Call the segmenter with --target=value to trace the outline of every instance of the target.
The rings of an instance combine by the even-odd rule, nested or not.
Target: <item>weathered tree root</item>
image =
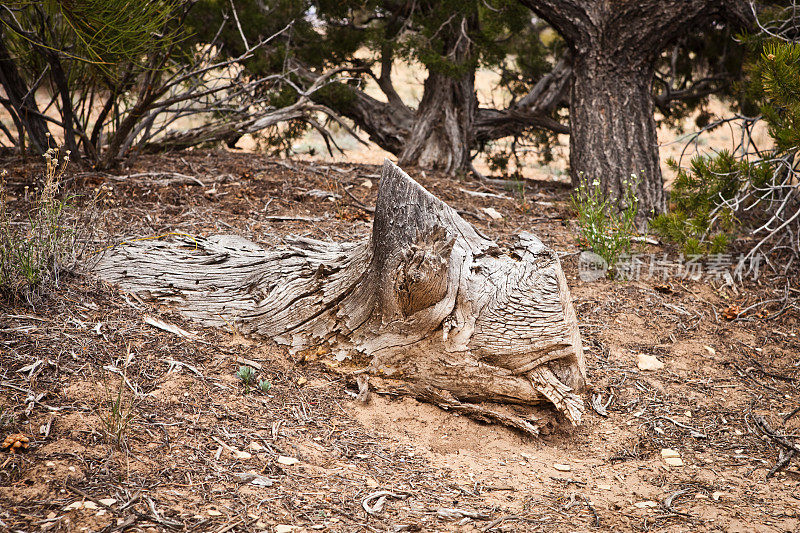
[[[577,426],[584,408],[579,394],[585,386],[585,365],[577,322],[558,256],[528,232],[520,235],[512,251],[504,252],[388,160],[382,173],[371,238],[361,243],[333,243],[304,238],[290,239],[288,245],[270,251],[240,237],[180,238],[170,241],[137,241],[109,250],[94,269],[100,277],[138,295],[174,304],[186,315],[209,325],[235,325],[242,334],[265,336],[296,351],[323,348],[341,361],[359,353],[370,361],[361,371],[374,376],[406,383],[408,394],[467,415],[504,424],[534,436],[536,425],[480,406],[479,402],[530,404],[550,402]]]

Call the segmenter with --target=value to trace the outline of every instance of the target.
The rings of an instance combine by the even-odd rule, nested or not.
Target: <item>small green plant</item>
[[[632,175],[630,179],[624,179],[622,183],[622,196],[619,200],[609,197],[604,193],[599,180],[595,179],[591,183],[584,178],[570,200],[577,214],[577,222],[580,233],[580,244],[589,248],[607,262],[609,276],[613,274],[614,268],[621,256],[630,252],[634,236],[637,232],[635,222],[638,211],[639,202],[636,192],[638,184],[636,177]],[[619,205],[622,209],[618,210]]]
[[[123,373],[120,377],[116,390],[109,388],[106,382],[106,400],[103,405],[99,408],[98,412],[106,438],[109,443],[117,447],[122,447],[129,426],[135,417],[135,405],[127,393],[125,376]]]
[[[245,387],[245,394],[249,393],[251,385],[253,384],[255,377],[255,372],[251,367],[247,366],[241,366],[237,372],[237,377],[241,380]]]
[[[20,298],[32,305],[34,301],[58,286],[60,274],[75,265],[80,254],[78,250],[78,226],[74,218],[72,225],[67,221],[71,198],[59,198],[59,189],[69,161],[70,153],[66,151],[63,159],[59,161],[57,149],[50,149],[44,155],[46,166],[44,178],[37,192],[31,209],[21,216],[10,208],[5,181],[7,174],[5,170],[0,174],[0,293],[15,299]]]
[[[258,384],[258,388],[261,392],[266,393],[270,391],[272,387],[272,385],[270,381],[266,380],[259,380]]]

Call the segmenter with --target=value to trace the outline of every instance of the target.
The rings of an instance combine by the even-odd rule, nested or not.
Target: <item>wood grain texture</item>
[[[339,360],[368,361],[355,371],[383,379],[380,391],[411,395],[481,419],[490,419],[535,435],[531,421],[470,403],[456,408],[458,402],[490,402],[519,404],[552,403],[574,424],[579,424],[584,405],[578,393],[584,388],[586,375],[581,341],[568,287],[557,255],[530,233],[520,235],[513,250],[505,252],[388,160],[382,171],[372,235],[362,243],[333,243],[304,238],[290,239],[285,247],[268,250],[237,236],[133,242],[109,251],[96,266],[97,275],[143,297],[171,303],[188,316],[209,325],[234,325],[242,334],[268,337],[297,351],[323,348]]]

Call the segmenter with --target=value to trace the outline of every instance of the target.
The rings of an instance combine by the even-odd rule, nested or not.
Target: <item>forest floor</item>
[[[460,180],[411,171],[412,176],[502,245],[526,229],[560,252],[583,335],[591,387],[588,396],[610,402],[604,417],[588,407],[582,426],[573,429],[553,414],[549,432],[536,441],[500,427],[479,423],[413,400],[376,397],[363,406],[321,360],[297,359],[267,340],[243,338],[236,331],[198,327],[167,307],[155,306],[84,275],[65,278],[56,294],[33,308],[0,303],[0,439],[20,431],[32,439],[28,451],[18,454],[0,453],[0,530],[15,531],[547,531],[800,531],[800,475],[795,462],[768,479],[781,449],[758,425],[759,417],[790,439],[800,434],[798,375],[800,360],[799,315],[796,307],[781,308],[784,295],[799,292],[766,275],[733,286],[717,280],[650,279],[584,282],[579,278],[576,233],[566,184],[531,180],[507,186],[464,178]],[[374,206],[379,167],[354,163],[325,164],[219,151],[194,151],[181,154],[142,157],[118,176],[149,172],[130,180],[73,168],[68,185],[75,191],[102,191],[99,222],[107,243],[178,233],[197,235],[236,233],[267,245],[279,244],[287,233],[340,241],[364,238],[370,231],[370,214],[358,204]],[[25,182],[42,172],[41,165],[7,160],[11,204],[23,207]],[[235,374],[241,365],[251,365],[272,389],[247,392]],[[769,301],[734,320],[725,319],[727,307]],[[639,370],[636,360],[642,354],[656,356],[665,366],[657,370]],[[675,450],[684,465],[671,467],[661,455],[663,449]],[[384,490],[384,507],[373,515],[363,509],[377,502]],[[645,253],[676,253],[661,246],[649,245]]]

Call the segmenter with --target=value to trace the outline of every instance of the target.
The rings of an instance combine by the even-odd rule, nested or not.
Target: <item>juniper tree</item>
[[[466,1],[443,0],[378,2],[333,2],[309,0],[298,2],[241,0],[235,4],[255,15],[241,24],[245,33],[294,19],[294,25],[281,53],[262,60],[261,67],[271,65],[297,74],[300,78],[313,79],[323,67],[344,67],[353,79],[318,92],[317,100],[353,122],[381,147],[397,155],[402,164],[441,169],[451,173],[467,170],[471,156],[496,139],[534,132],[542,142],[553,141],[555,134],[570,133],[570,166],[575,183],[582,175],[602,180],[605,191],[616,198],[620,181],[634,173],[642,179],[639,194],[643,212],[663,210],[664,200],[654,117],[656,105],[665,119],[677,123],[712,94],[728,87],[738,71],[740,56],[730,35],[747,17],[745,1],[618,2],[613,4],[585,0],[519,1],[514,0]],[[500,70],[513,98],[506,108],[479,108],[474,88],[474,72],[481,65]],[[402,99],[392,83],[391,68],[395,59],[418,62],[427,70],[419,105]],[[367,77],[373,77],[384,94],[380,100],[367,94],[360,83]],[[206,1],[206,16],[221,16],[226,4],[220,0]],[[558,32],[559,37],[542,40],[543,30],[549,30],[543,20]],[[564,109],[569,107],[569,125],[565,123]]]
[[[169,49],[180,36],[179,22],[175,20],[180,10],[180,0],[83,0],[71,2],[17,0],[0,3],[0,83],[8,96],[0,101],[10,114],[18,131],[17,142],[23,148],[26,134],[36,151],[43,152],[48,146],[47,134],[52,127],[61,128],[65,146],[78,156],[80,143],[82,151],[96,159],[103,127],[113,107],[120,104],[116,96],[134,88],[134,83],[144,81],[137,77],[148,68],[148,59]],[[53,96],[48,105],[40,109],[36,102],[36,91],[44,88]],[[104,99],[98,93],[94,99],[95,91],[107,92],[111,97]],[[101,108],[99,115],[93,115],[93,105]],[[14,141],[14,136],[6,129],[6,134]],[[54,107],[57,113],[47,112]]]
[[[275,52],[248,64],[254,76],[276,69],[296,76],[299,83],[311,81],[327,68],[342,67],[350,78],[348,82],[333,84],[316,94],[314,99],[346,117],[383,148],[397,155],[401,163],[457,173],[467,169],[476,150],[490,141],[537,127],[564,134],[569,129],[555,117],[555,110],[566,102],[569,67],[560,57],[558,38],[545,45],[540,38],[542,24],[532,22],[530,13],[514,0],[478,1],[437,0],[424,2],[332,2],[308,0],[297,2],[241,0],[234,4],[240,12],[253,15],[238,17],[245,35],[256,35],[264,29],[292,22],[292,28]],[[503,77],[506,84],[515,85],[515,97],[506,109],[479,108],[474,83],[476,69],[484,65],[511,73],[521,64],[525,72]],[[402,99],[392,80],[392,67],[396,59],[422,65],[427,73],[419,103]],[[226,13],[226,3],[219,0],[207,0],[198,4],[189,21],[202,37],[202,28],[211,28]],[[363,91],[363,80],[373,78],[383,94],[379,100]],[[233,45],[228,53],[235,54],[238,28],[233,26],[225,34]],[[515,63],[510,54],[516,49],[526,50],[526,56]],[[522,91],[518,82],[523,80],[529,85]]]

